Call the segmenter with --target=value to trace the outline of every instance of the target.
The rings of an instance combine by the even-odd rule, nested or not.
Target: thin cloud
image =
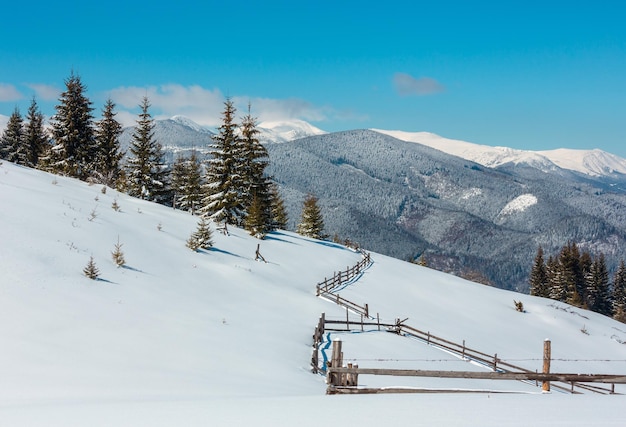
[[[424,96],[443,92],[446,88],[434,79],[429,77],[425,77],[415,78],[407,73],[394,73],[393,82],[396,92],[401,96]]]
[[[28,87],[33,90],[38,98],[44,101],[50,101],[57,100],[60,95],[62,91],[58,88],[52,85],[32,83],[33,84],[27,84]]]
[[[12,85],[8,84],[0,83],[0,102],[5,102],[16,101],[22,99],[23,95]]]
[[[239,111],[246,112],[248,103],[250,103],[252,110],[252,115],[256,117],[259,121],[275,121],[297,119],[317,122],[327,120],[330,109],[321,107],[316,107],[308,101],[296,98],[281,99],[261,98],[233,97],[234,102]]]
[[[151,105],[151,113],[154,118],[168,118],[175,115],[183,115],[204,126],[216,127],[221,124],[224,102],[226,98],[219,89],[208,90],[197,85],[187,86],[176,84],[158,86],[140,87],[121,87],[111,90],[108,94],[117,105],[126,110],[118,112],[118,119],[125,125],[134,124],[139,105],[143,97],[147,96]],[[294,119],[298,119],[317,122],[327,120],[329,115],[333,115],[333,109],[326,107],[318,107],[305,100],[296,98],[280,99],[240,96],[233,96],[232,99],[239,115],[242,116],[247,113],[248,103],[252,108],[251,114],[260,121],[276,121]]]

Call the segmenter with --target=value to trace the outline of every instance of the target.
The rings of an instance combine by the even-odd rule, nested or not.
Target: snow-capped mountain
[[[506,147],[495,147],[476,144],[464,141],[445,138],[435,134],[426,132],[409,132],[372,129],[377,132],[392,136],[403,141],[414,142],[478,163],[485,166],[494,168],[506,164],[525,164],[546,172],[553,172],[558,168],[565,169],[595,177],[609,177],[617,174],[626,175],[626,159],[617,156],[598,149],[587,150],[562,149],[543,151],[535,151],[514,149]]]
[[[326,132],[314,126],[307,122],[300,120],[284,120],[282,121],[267,121],[259,123],[258,127],[260,132],[260,141],[264,142],[282,143],[305,137],[325,134]]]

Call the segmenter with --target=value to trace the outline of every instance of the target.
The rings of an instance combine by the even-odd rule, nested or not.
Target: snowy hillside
[[[626,160],[598,149],[588,150],[561,149],[545,151],[534,151],[518,150],[506,147],[494,147],[476,144],[458,140],[449,139],[427,132],[410,132],[373,129],[378,132],[406,141],[419,143],[465,159],[473,161],[487,167],[496,167],[508,163],[523,163],[547,172],[554,171],[557,167],[597,177],[602,176],[609,176],[615,174],[626,174]]]
[[[556,392],[544,396],[535,385],[516,382],[504,384],[445,384],[463,390],[479,387],[524,394],[430,394],[367,396],[325,396],[324,377],[310,373],[311,335],[322,311],[330,318],[346,318],[344,309],[315,296],[315,284],[362,259],[358,253],[331,243],[310,240],[288,232],[277,232],[260,241],[233,227],[230,237],[214,232],[214,249],[194,254],[184,243],[196,226],[197,217],[126,196],[115,191],[3,162],[0,166],[0,271],[0,341],[0,424],[15,426],[125,426],[218,425],[317,426],[327,416],[345,425],[469,425],[493,426],[510,425],[622,425],[624,396],[577,396]],[[411,325],[455,341],[467,340],[469,346],[529,368],[539,370],[543,339],[553,339],[553,371],[591,373],[626,372],[626,326],[604,317],[547,300],[490,288],[374,253],[373,263],[358,279],[340,292],[345,299],[365,303],[385,321],[408,317]],[[343,338],[346,359],[355,359],[362,367],[377,366],[463,370],[482,369],[420,342],[385,332],[333,333],[326,339]],[[100,279],[93,281],[81,274],[91,255],[100,271]],[[119,238],[127,264],[118,269],[110,256]],[[512,299],[522,300],[527,313],[515,312]],[[267,263],[253,260],[258,243]],[[440,387],[423,379],[413,387]],[[363,377],[360,381],[369,385],[383,379]],[[397,381],[387,377],[387,386]]]

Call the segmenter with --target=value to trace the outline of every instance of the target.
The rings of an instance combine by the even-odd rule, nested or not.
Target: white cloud
[[[166,118],[176,115],[183,115],[202,125],[215,126],[219,124],[221,112],[223,108],[224,97],[218,89],[208,90],[196,85],[187,87],[175,84],[157,86],[141,87],[122,87],[111,90],[109,95],[113,101],[121,107],[131,110],[136,111],[143,97],[147,96],[151,105],[150,113],[156,118]],[[126,120],[126,114],[120,111],[118,116],[121,123]],[[132,124],[136,119],[136,113],[133,117]]]
[[[23,96],[13,85],[2,83],[0,83],[0,102],[16,101],[23,98]]]
[[[138,106],[144,96],[148,96],[151,106],[150,111],[154,118],[167,118],[177,115],[183,115],[202,125],[214,127],[221,125],[221,116],[226,98],[219,89],[210,90],[197,85],[187,86],[176,84],[145,87],[120,87],[112,90],[107,94],[120,107],[117,119],[125,125],[135,124]],[[231,97],[240,116],[246,115],[249,102],[252,109],[251,114],[260,121],[273,121],[293,119],[298,119],[317,122],[327,120],[329,115],[334,115],[333,110],[327,107],[318,107],[305,100],[294,98],[280,99],[240,96]]]
[[[256,117],[260,121],[276,121],[292,119],[298,119],[317,122],[327,120],[327,114],[331,112],[330,108],[316,107],[307,101],[295,98],[281,99],[238,97],[233,97],[233,100],[238,110],[243,113],[247,112],[248,101],[251,105],[252,109],[252,115]]]
[[[446,88],[434,79],[429,77],[425,77],[415,78],[407,73],[394,73],[393,79],[393,83],[397,93],[401,96],[423,96],[443,92]]]
[[[26,85],[36,93],[36,97],[44,101],[50,101],[57,100],[62,91],[56,87],[51,85],[43,84],[32,83]]]

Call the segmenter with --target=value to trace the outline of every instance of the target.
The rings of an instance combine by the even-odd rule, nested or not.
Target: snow
[[[0,132],[2,132],[6,129],[9,119],[9,117],[4,115],[0,114]]]
[[[538,203],[537,197],[531,194],[522,194],[509,202],[500,212],[500,216],[510,215],[516,212],[522,212],[534,205]]]
[[[293,120],[273,121],[265,121],[258,124],[258,128],[260,132],[260,140],[263,142],[268,142],[281,143],[304,137],[325,134],[326,132],[302,120],[292,119]]]
[[[555,170],[557,167],[593,176],[605,176],[615,173],[626,174],[626,159],[617,156],[598,149],[588,150],[561,149],[541,151],[519,150],[506,147],[493,147],[457,140],[449,139],[427,132],[409,132],[390,130],[371,129],[377,132],[405,141],[418,143],[477,163],[487,167],[495,167],[509,163],[517,164],[521,163],[526,164],[546,172]]]
[[[229,237],[214,231],[214,249],[193,253],[184,243],[197,226],[196,217],[93,185],[5,163],[0,164],[0,271],[0,419],[5,426],[125,426],[218,425],[317,426],[321,423],[448,426],[455,425],[623,425],[623,396],[571,395],[556,391],[543,395],[536,386],[518,382],[414,379],[362,376],[358,382],[366,385],[493,390],[487,394],[441,394],[326,396],[324,377],[310,373],[312,334],[321,312],[334,319],[346,318],[343,308],[315,296],[315,284],[362,260],[360,254],[334,243],[315,241],[281,230],[261,242],[232,226]],[[386,322],[407,318],[407,324],[476,349],[533,370],[541,368],[543,339],[552,339],[553,372],[625,373],[626,365],[626,326],[600,315],[548,300],[491,288],[378,254],[372,254],[373,264],[339,294],[359,304],[365,303]],[[330,339],[342,339],[345,359],[366,366],[418,369],[476,370],[486,369],[413,339],[371,330],[360,333],[331,333]],[[102,275],[95,282],[81,274],[91,255]],[[119,236],[127,266],[118,268],[110,257]],[[267,263],[253,261],[258,243]],[[526,313],[515,312],[513,300],[522,300]],[[122,209],[118,212],[110,207],[115,200]],[[495,391],[519,392],[499,395]]]

